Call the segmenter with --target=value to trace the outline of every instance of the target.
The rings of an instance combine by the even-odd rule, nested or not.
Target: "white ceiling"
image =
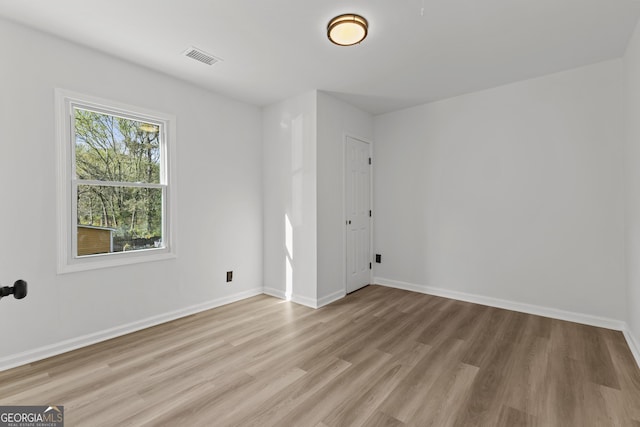
[[[328,91],[367,111],[376,114],[504,84],[622,56],[629,38],[640,15],[640,0],[285,0],[0,0],[1,16],[189,81],[206,88],[257,105],[266,105],[311,89]],[[369,19],[370,34],[362,44],[351,47],[336,47],[326,39],[326,23],[340,13],[358,13]],[[193,45],[225,60],[209,67],[183,56],[181,52]]]

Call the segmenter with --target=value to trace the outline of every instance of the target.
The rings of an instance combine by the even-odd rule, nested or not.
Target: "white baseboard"
[[[310,298],[294,294],[293,294],[291,298],[291,301],[295,303],[303,305],[311,308],[316,309],[318,308],[318,303],[317,299]]]
[[[289,298],[287,298],[286,293],[280,290],[273,288],[267,287],[263,287],[263,293],[270,296],[285,300],[289,300],[295,303],[303,305],[312,308],[318,308],[316,300],[311,298],[306,297],[294,294]]]
[[[342,290],[323,297],[316,300],[298,295],[292,295],[291,299],[292,302],[316,309],[322,307],[340,299],[346,296],[346,292]],[[267,295],[282,299],[287,299],[285,292],[274,288],[265,287],[263,292]]]
[[[124,335],[204,311],[255,296],[263,293],[263,288],[256,288],[206,302],[148,318],[94,333],[74,338],[50,345],[45,346],[24,352],[0,358],[0,372],[6,370],[67,352],[120,336]]]
[[[285,292],[278,289],[268,287],[264,287],[262,292],[266,295],[275,297],[281,299],[286,300],[286,294]]]
[[[324,297],[318,299],[317,306],[319,308],[329,304],[345,297],[346,296],[346,292],[345,290],[341,290],[328,295]]]
[[[277,289],[264,287],[253,289],[170,312],[102,331],[67,340],[61,342],[5,357],[0,359],[0,372],[110,339],[211,309],[261,294],[265,294],[282,299],[287,299],[285,293]],[[464,301],[500,308],[611,329],[622,331],[639,368],[640,366],[640,343],[623,321],[516,302],[409,283],[376,277],[373,282],[379,285]],[[292,301],[315,309],[329,304],[344,297],[346,293],[342,290],[316,300],[296,295],[291,296]]]
[[[625,329],[622,331],[629,347],[639,368],[640,368],[640,341],[636,339],[633,333],[629,328],[628,325],[625,325]]]
[[[385,286],[463,301],[499,308],[563,320],[609,329],[621,331],[625,331],[626,325],[624,321],[552,308],[534,305],[478,295],[414,284],[377,277],[374,277],[374,283]]]

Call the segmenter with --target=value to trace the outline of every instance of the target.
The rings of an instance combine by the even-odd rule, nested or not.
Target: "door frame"
[[[369,156],[372,160],[369,170],[369,208],[373,213],[373,170],[374,166],[373,151],[373,142],[371,139],[356,135],[352,133],[343,132],[342,157],[342,208],[343,216],[342,221],[343,225],[342,266],[343,287],[346,296],[348,294],[347,285],[347,234],[346,219],[347,221],[346,180],[347,156],[346,154],[347,144],[347,138],[355,139],[367,144],[369,148]],[[370,261],[373,267],[373,236],[374,217],[372,212],[369,222],[369,249]],[[369,284],[371,284],[373,276],[373,268],[369,269]]]

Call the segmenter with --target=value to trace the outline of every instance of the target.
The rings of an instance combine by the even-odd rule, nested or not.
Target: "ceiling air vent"
[[[208,65],[212,65],[218,62],[222,61],[222,59],[218,58],[199,49],[194,47],[189,47],[183,54],[188,57]]]

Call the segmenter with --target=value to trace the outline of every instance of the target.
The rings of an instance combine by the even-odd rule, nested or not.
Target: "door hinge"
[[[369,217],[372,217],[372,210],[369,210]]]
[[[368,160],[369,161],[369,165],[373,164],[372,163],[372,159],[370,156]]]
[[[372,264],[370,261],[369,265],[370,271],[372,268]]]

